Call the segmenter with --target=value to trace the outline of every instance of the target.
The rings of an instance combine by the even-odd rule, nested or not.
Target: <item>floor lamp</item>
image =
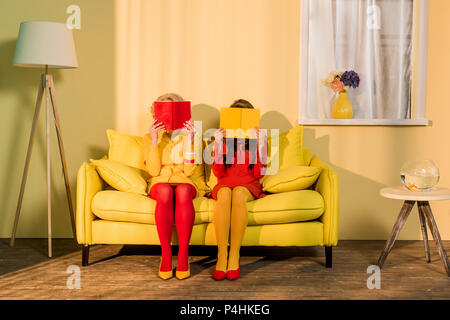
[[[55,92],[53,79],[52,75],[48,74],[48,69],[55,68],[61,69],[68,68],[77,68],[78,66],[72,31],[64,23],[44,22],[34,22],[21,22],[17,41],[13,64],[20,67],[38,68],[42,68],[46,71],[42,76],[38,91],[34,114],[20,190],[13,229],[10,241],[10,246],[14,245],[17,228],[28,172],[37,125],[43,97],[45,93],[46,109],[47,174],[48,239],[48,257],[52,257],[51,209],[51,187],[50,138],[50,125],[51,121],[50,114],[52,111],[55,124],[58,141],[60,157],[62,165],[65,183],[66,193],[74,238],[76,233],[72,201],[69,181],[61,132],[61,128],[55,98]]]

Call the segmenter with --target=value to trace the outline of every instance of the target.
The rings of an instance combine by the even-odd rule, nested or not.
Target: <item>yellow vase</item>
[[[340,119],[351,119],[353,116],[353,110],[352,105],[350,101],[347,96],[347,92],[340,92],[339,95],[332,108],[332,114],[333,118]]]

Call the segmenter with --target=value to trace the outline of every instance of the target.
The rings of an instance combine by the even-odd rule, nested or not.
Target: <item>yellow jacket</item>
[[[172,139],[166,131],[160,131],[158,137],[158,144],[153,146],[150,134],[145,135],[143,144],[145,165],[150,176],[148,190],[157,183],[168,183],[173,184],[188,183],[197,188],[193,181],[189,178],[194,173],[196,166],[194,162],[194,147],[190,144],[180,135]]]

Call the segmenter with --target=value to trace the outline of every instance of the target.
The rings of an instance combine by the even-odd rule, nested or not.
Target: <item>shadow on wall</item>
[[[91,145],[90,147],[89,145],[89,154],[91,155],[92,159],[101,159],[104,155],[108,156],[109,149],[104,147]],[[84,161],[89,162],[89,158]],[[106,131],[105,134],[106,136]]]
[[[197,104],[192,106],[191,111],[192,119],[195,121],[202,121],[202,131],[204,135],[205,131],[211,128],[219,128],[220,117],[220,113],[219,109],[209,105],[205,104]]]
[[[315,130],[305,127],[303,141],[303,145],[311,150],[311,154],[316,156],[321,160],[329,164],[336,170],[339,180],[339,199],[340,203],[339,234],[339,239],[381,240],[387,239],[402,204],[402,202],[384,198],[379,195],[380,189],[388,185],[383,184],[355,173],[349,170],[336,166],[330,159],[330,138],[328,135],[316,138]],[[417,240],[420,236],[420,228],[412,224],[408,224],[404,227],[412,230],[417,230]]]
[[[264,113],[261,117],[260,123],[260,127],[266,129],[279,129],[280,134],[281,133],[287,131],[292,128],[291,122],[287,119],[284,115],[277,111],[271,111]]]
[[[7,187],[0,194],[0,221],[13,221],[16,203],[22,177],[28,143],[35,107],[37,94],[43,69],[27,68],[21,68],[13,66],[16,38],[0,43],[0,94],[5,98],[10,97],[7,104],[2,106],[3,119],[1,135],[5,140],[3,144],[5,146],[1,153],[0,164],[1,175]],[[39,120],[39,124],[36,133],[31,161],[41,161],[45,163],[46,159],[45,146],[45,127],[40,125],[45,117],[45,97],[44,95]],[[60,79],[60,73],[55,69],[52,73],[56,84]],[[59,201],[58,191],[54,189],[55,201]],[[10,223],[3,223],[4,228],[9,228]],[[37,215],[32,215],[37,219],[42,218]],[[32,191],[26,189],[25,194]],[[53,188],[57,185],[52,181]]]

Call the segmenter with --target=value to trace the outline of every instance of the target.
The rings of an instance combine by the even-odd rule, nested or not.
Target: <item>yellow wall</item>
[[[116,89],[117,112],[116,123],[120,130],[141,134],[149,128],[148,106],[161,93],[175,91],[193,102],[194,118],[204,120],[204,127],[218,127],[218,108],[229,105],[235,98],[246,98],[262,110],[262,127],[287,129],[296,124],[298,117],[299,79],[299,32],[300,2],[296,0],[238,0],[222,1],[200,0],[139,0],[133,1],[117,0],[116,21],[117,74]],[[450,113],[447,103],[449,81],[446,76],[450,70],[449,56],[450,38],[443,36],[450,31],[450,0],[431,0],[430,9],[429,72],[427,115],[434,123],[428,127],[305,127],[304,144],[322,159],[335,165],[341,180],[340,239],[384,239],[388,236],[401,205],[399,201],[384,199],[379,196],[379,188],[400,183],[399,170],[403,162],[412,158],[434,158],[441,170],[441,186],[450,186],[450,149],[444,145],[450,133],[449,121]],[[432,204],[443,239],[450,239],[450,201]],[[400,239],[419,239],[421,234],[415,210],[401,234]]]
[[[107,147],[104,129],[112,127],[132,133],[143,133],[148,127],[148,107],[158,94],[171,91],[177,92],[192,101],[194,118],[205,120],[205,127],[218,126],[218,108],[229,105],[235,98],[246,98],[262,110],[262,127],[288,129],[295,125],[298,117],[299,57],[299,26],[300,6],[298,0],[216,0],[181,0],[87,1],[77,0],[82,12],[82,29],[74,34],[81,68],[74,70],[64,70],[57,74],[57,91],[71,177],[74,185],[76,170],[83,160],[103,155]],[[430,127],[305,127],[304,144],[322,159],[335,165],[341,180],[340,239],[386,239],[401,205],[398,201],[383,199],[378,194],[380,187],[399,183],[398,169],[405,160],[418,157],[435,159],[441,170],[441,186],[450,186],[450,149],[445,145],[450,128],[447,124],[450,113],[446,105],[450,70],[450,39],[444,35],[450,33],[450,0],[431,0],[428,79],[427,117],[434,122]],[[0,222],[0,237],[8,237],[12,223],[23,164],[39,72],[10,67],[19,21],[35,19],[62,21],[66,18],[65,9],[72,1],[23,1],[0,1],[0,102],[2,109],[0,142],[3,149],[0,162]],[[43,134],[41,130],[32,167],[18,236],[46,236],[46,226]],[[56,236],[67,236],[71,233],[60,182],[54,206],[60,209],[55,218]],[[432,203],[442,237],[450,240],[450,201]],[[400,239],[420,239],[420,230],[415,211],[400,235]],[[54,184],[62,179],[59,168],[55,165]]]
[[[104,129],[114,126],[114,98],[112,94],[114,87],[114,2],[110,0],[38,0],[0,0],[0,147],[0,238],[8,238],[11,233],[34,110],[36,96],[42,70],[12,67],[12,60],[20,22],[33,20],[65,22],[68,16],[65,9],[72,4],[78,4],[81,8],[81,29],[73,31],[80,69],[52,71],[55,79],[56,95],[65,146],[73,196],[75,196],[76,171],[82,162],[92,157],[99,157],[105,154],[108,145]],[[17,236],[22,237],[47,237],[47,218],[45,164],[45,112],[41,112],[38,131],[35,143]],[[52,135],[53,228],[53,234],[57,237],[71,237],[71,230],[57,145],[56,133]]]
[[[162,93],[174,91],[192,101],[194,118],[205,120],[205,128],[218,126],[218,108],[229,105],[237,98],[246,98],[263,110],[262,126],[287,129],[295,123],[297,118],[299,9],[298,1],[252,0],[241,1],[237,0],[227,1],[196,0],[192,1],[176,0],[117,0],[116,29],[117,75],[116,79],[117,115],[117,129],[142,135],[149,128],[148,106]]]
[[[340,238],[345,239],[385,239],[388,235],[401,205],[400,201],[384,199],[377,194],[381,187],[400,183],[399,170],[404,161],[414,158],[426,158],[435,160],[440,169],[441,176],[440,185],[450,187],[450,149],[447,142],[450,135],[450,110],[447,104],[449,80],[446,75],[450,73],[450,38],[443,36],[450,33],[450,21],[448,17],[450,10],[450,0],[431,0],[429,12],[429,41],[427,103],[427,118],[432,121],[432,125],[427,127],[312,127],[306,129],[305,145],[310,146],[312,151],[335,166],[341,179],[341,199]],[[444,239],[450,239],[450,201],[432,202],[435,218]],[[415,208],[408,222],[400,235],[400,239],[420,239],[420,228]]]

